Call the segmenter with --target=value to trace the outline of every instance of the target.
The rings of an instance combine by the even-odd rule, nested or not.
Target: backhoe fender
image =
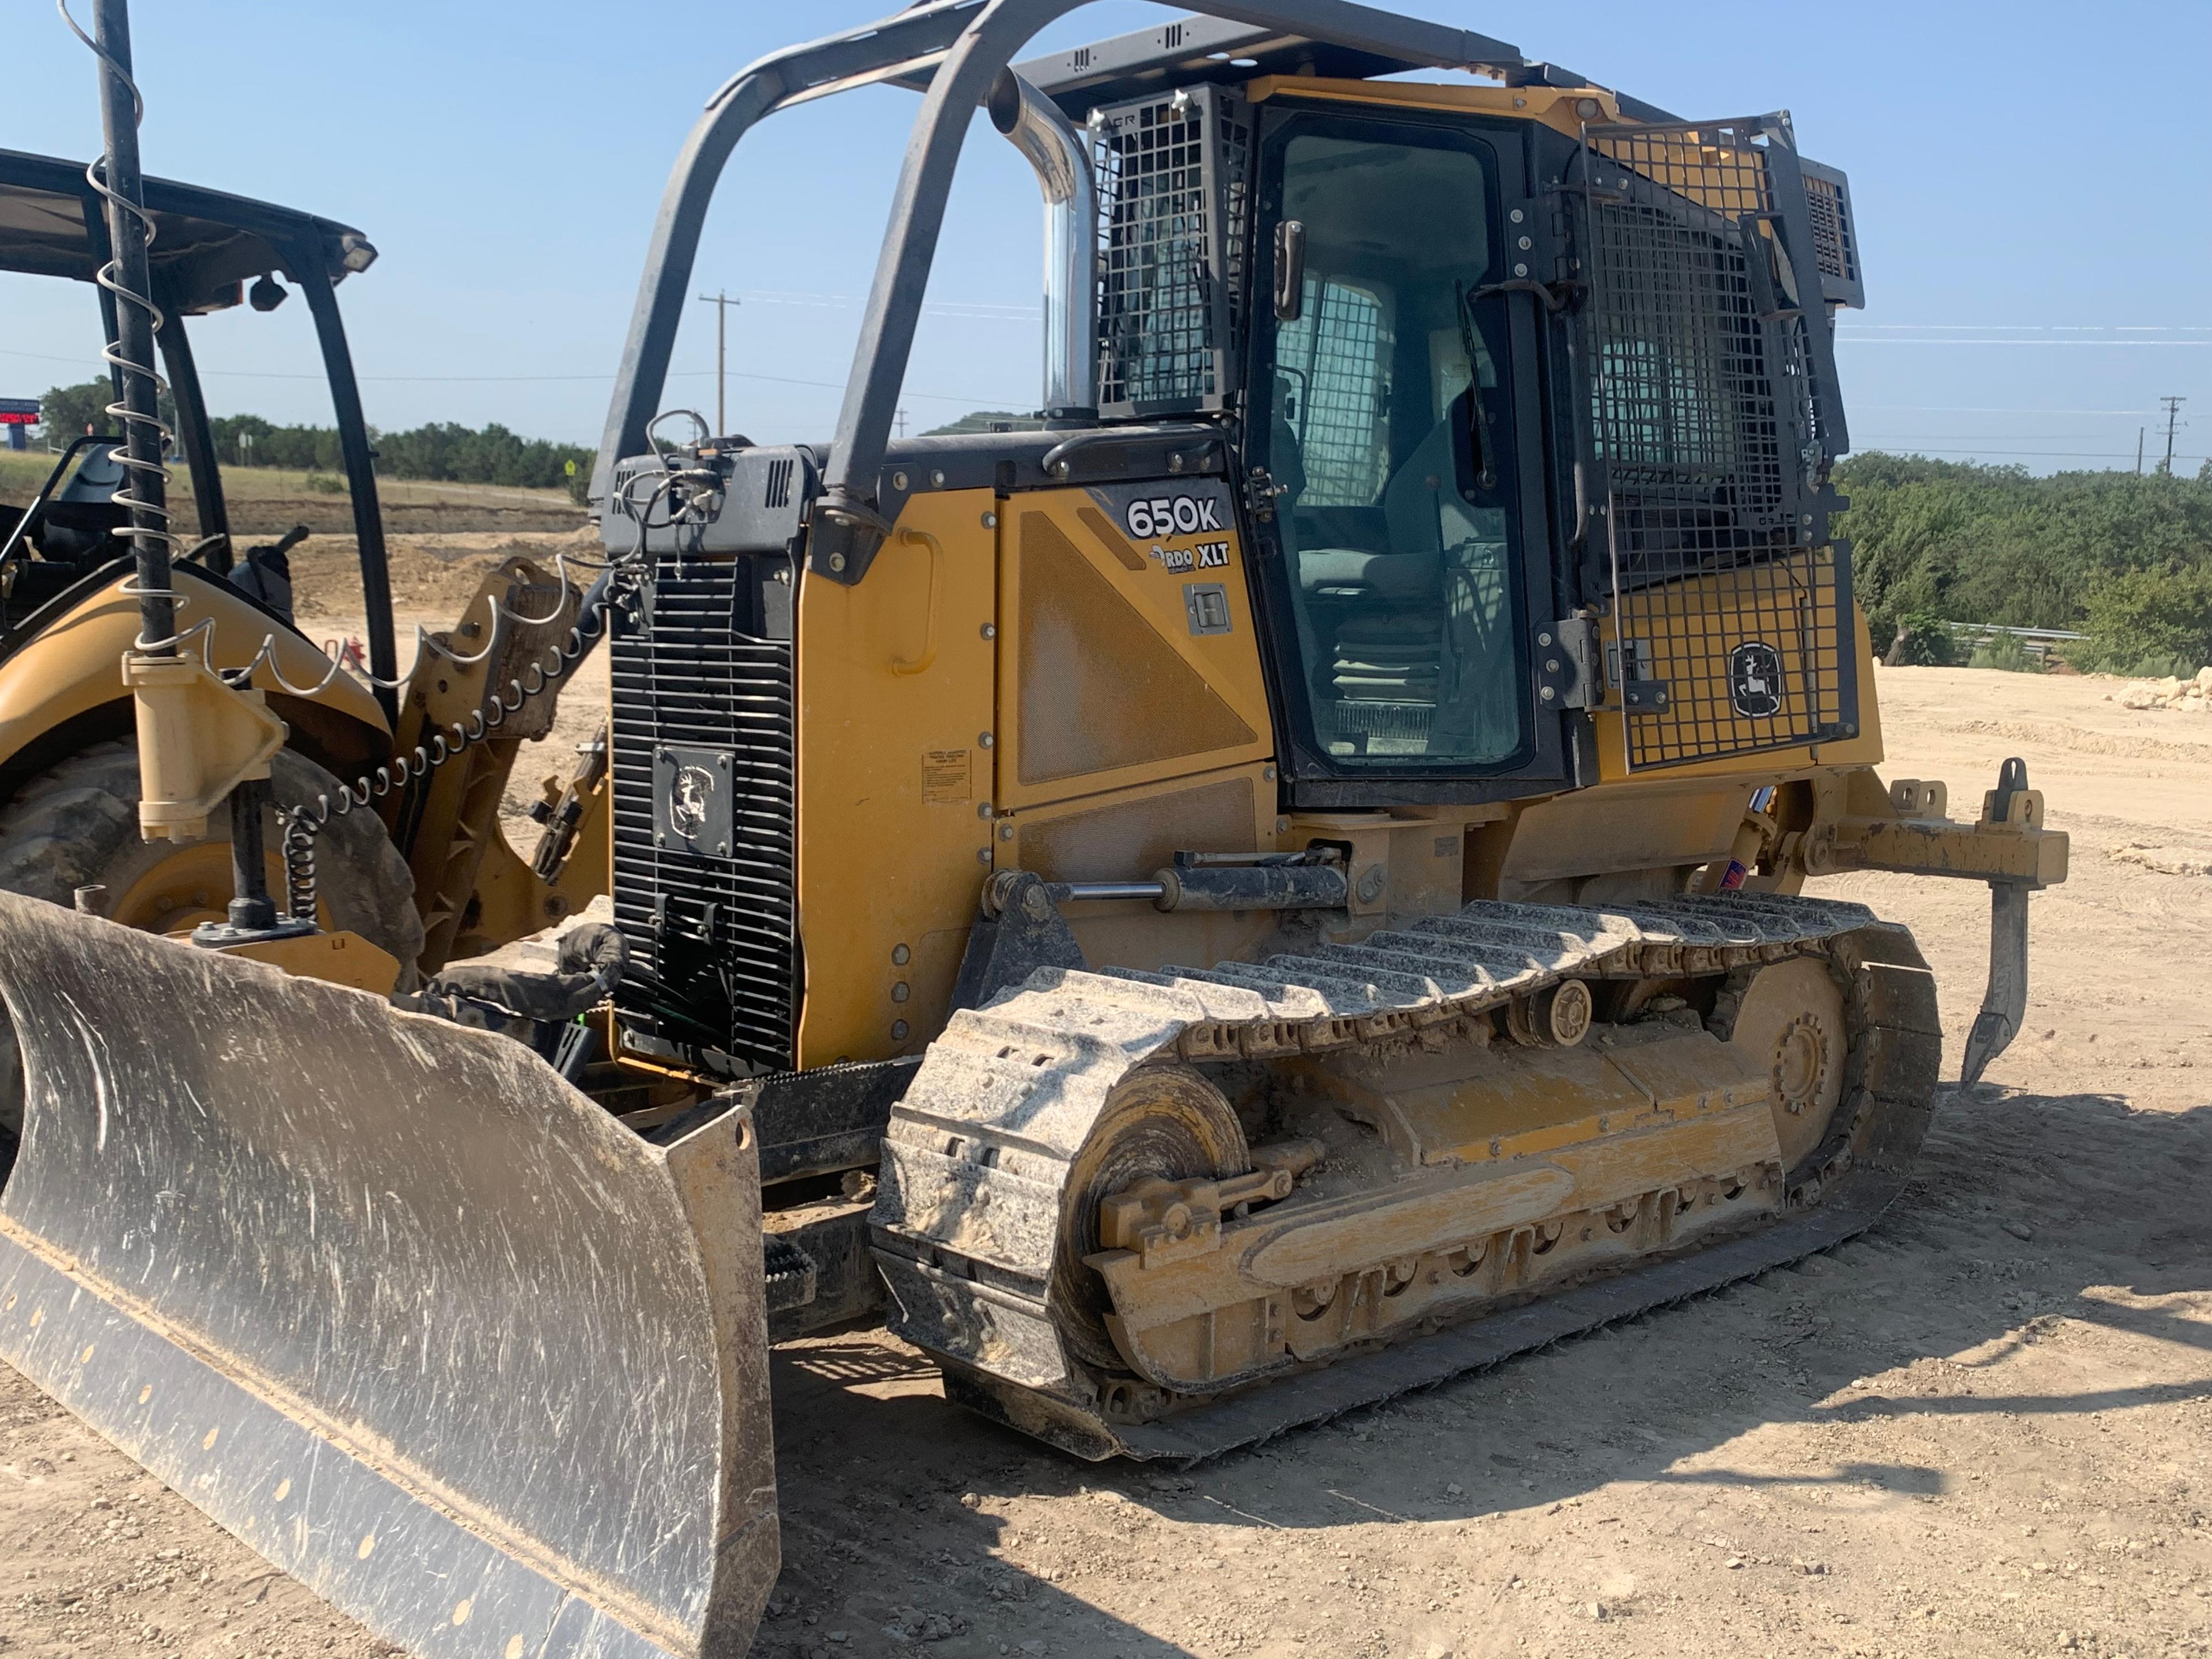
[[[87,732],[86,741],[130,731],[132,698],[122,678],[122,660],[139,633],[137,601],[122,590],[131,571],[121,563],[82,586],[75,602],[64,594],[47,617],[29,618],[15,641],[0,644],[0,776],[12,787],[24,771],[40,769],[60,758],[46,741],[56,732],[93,726],[103,709],[113,713],[112,731]],[[318,686],[330,672],[330,660],[314,645],[222,581],[186,564],[174,566],[180,629],[212,621],[206,656],[216,670],[237,668],[253,659],[265,640],[273,640],[274,669],[264,663],[252,683],[269,694],[270,707],[293,727],[293,744],[341,776],[390,750],[390,732],[374,696],[360,681],[337,674],[312,699],[286,693],[277,676],[300,688]]]

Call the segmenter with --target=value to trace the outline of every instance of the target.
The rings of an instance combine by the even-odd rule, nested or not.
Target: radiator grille
[[[1221,408],[1234,389],[1244,325],[1246,252],[1253,120],[1242,96],[1220,88],[1185,88],[1173,96],[1103,108],[1094,114],[1094,161],[1099,191],[1100,393],[1102,413],[1115,415]]]
[[[1590,290],[1583,313],[1591,453],[1602,484],[1616,660],[1632,665],[1626,679],[1616,673],[1629,765],[1650,768],[1800,744],[1849,733],[1856,718],[1848,564],[1826,548],[1823,495],[1828,447],[1820,429],[1807,328],[1828,325],[1816,294],[1811,319],[1788,293],[1777,254],[1787,208],[1769,151],[1781,139],[1762,122],[1590,129],[1583,150],[1581,239]]]
[[[686,559],[663,556],[639,616],[618,619],[611,641],[615,916],[632,950],[631,968],[616,998],[626,1029],[677,1048],[710,1066],[718,1053],[757,1067],[787,1068],[793,1061],[796,985],[793,664],[791,641],[764,637],[760,590],[769,561]],[[655,756],[666,744],[730,752],[733,782],[732,839],[726,858],[655,844]]]

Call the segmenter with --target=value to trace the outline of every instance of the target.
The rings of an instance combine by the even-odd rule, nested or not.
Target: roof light
[[[342,264],[346,272],[356,274],[364,271],[373,264],[378,257],[378,251],[360,233],[349,231],[342,234],[339,240]]]

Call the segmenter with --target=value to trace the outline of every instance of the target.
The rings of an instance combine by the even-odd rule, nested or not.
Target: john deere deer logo
[[[685,840],[696,840],[706,824],[711,799],[716,782],[707,769],[686,765],[678,770],[671,784],[668,813],[670,828]]]
[[[1765,642],[1748,641],[1737,646],[1729,656],[1729,684],[1733,707],[1738,714],[1747,719],[1769,719],[1778,714],[1783,707],[1783,673],[1779,653]]]

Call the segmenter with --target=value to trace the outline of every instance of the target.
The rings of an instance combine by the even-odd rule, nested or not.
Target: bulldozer
[[[414,748],[424,727],[474,716],[510,661],[528,657],[570,619],[578,599],[561,572],[511,560],[401,678],[374,461],[336,289],[374,263],[375,246],[351,225],[196,185],[146,179],[149,292],[159,312],[155,334],[174,411],[164,437],[188,466],[196,532],[172,564],[186,615],[211,658],[240,668],[283,734],[265,761],[274,808],[288,809],[337,789],[337,779]],[[188,839],[143,840],[135,699],[117,668],[136,635],[128,478],[118,436],[70,434],[24,507],[0,507],[0,890],[71,905],[77,895],[122,925],[176,934],[223,918],[236,892],[227,814]],[[356,981],[411,990],[453,957],[479,955],[579,911],[605,888],[605,837],[585,823],[605,810],[592,759],[554,792],[537,859],[524,860],[496,833],[496,809],[522,742],[550,731],[550,697],[471,757],[471,772],[387,793],[376,811],[348,816],[319,847],[317,919],[359,941],[347,962]],[[320,647],[294,623],[289,556],[306,527],[256,546],[234,533],[190,331],[195,319],[226,312],[274,312],[295,289],[307,296],[334,412],[356,546],[365,637],[358,673],[333,672]],[[100,198],[82,162],[0,150],[0,270],[94,284],[111,251]],[[12,1158],[21,1122],[21,1075],[11,1043],[0,1047],[0,1172]],[[272,806],[263,807],[265,873],[281,882]]]
[[[1021,58],[1069,0],[937,0],[756,62],[710,97],[663,194],[593,478],[607,563],[584,604],[612,653],[606,854],[624,965],[585,1021],[597,1047],[579,1088],[532,1047],[313,974],[0,897],[0,986],[27,1064],[27,1137],[0,1207],[0,1352],[270,1561],[420,1655],[740,1655],[779,1571],[769,1353],[776,1340],[877,1317],[939,1366],[947,1398],[1079,1457],[1199,1462],[1768,1269],[1869,1228],[1903,1188],[1936,1102],[1942,1046],[1932,976],[1907,930],[1806,882],[1878,870],[1988,883],[1991,976],[1960,1072],[1978,1079],[2023,1017],[2030,893],[2065,878],[2067,844],[2016,762],[1957,820],[1940,781],[1890,780],[1832,465],[1848,447],[1832,318],[1863,297],[1848,179],[1802,155],[1787,114],[1688,120],[1483,35],[1329,0],[1218,0],[1141,33]],[[777,110],[878,84],[921,95],[834,440],[761,445],[661,402],[706,211],[737,143]],[[963,141],[979,110],[1032,164],[1045,209],[1040,429],[893,439],[893,416]]]

